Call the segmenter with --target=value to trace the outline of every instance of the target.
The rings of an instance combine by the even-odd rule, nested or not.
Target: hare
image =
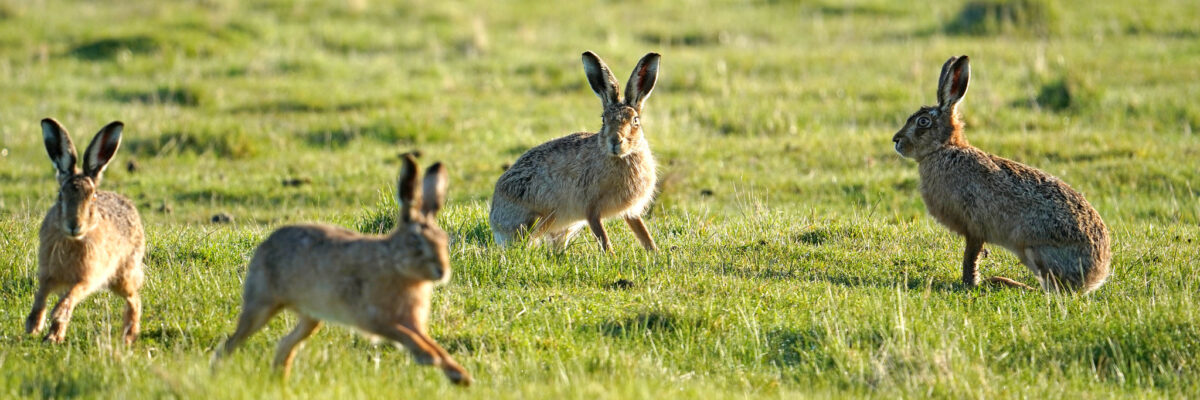
[[[127,198],[112,192],[98,190],[102,173],[119,148],[123,126],[122,122],[111,122],[97,133],[86,150],[81,171],[76,167],[77,153],[66,129],[54,119],[46,118],[41,123],[45,147],[55,168],[59,187],[57,199],[43,220],[39,233],[38,278],[39,286],[25,327],[28,334],[37,334],[42,330],[45,316],[46,299],[52,292],[62,292],[61,298],[51,313],[51,326],[43,339],[57,343],[62,343],[73,310],[83,299],[100,288],[106,287],[126,299],[127,307],[124,317],[124,343],[129,346],[138,336],[141,304],[138,292],[144,281],[143,263],[145,235],[140,217],[134,205]]]
[[[957,105],[967,93],[970,71],[968,56],[951,57],[943,66],[937,92],[939,104],[934,107],[923,107],[909,117],[905,125],[893,137],[895,150],[902,156],[916,160],[919,166],[920,192],[928,210],[938,222],[967,239],[961,271],[964,284],[974,288],[980,281],[976,261],[985,243],[995,243],[1013,252],[1036,276],[1046,291],[1064,289],[1087,293],[1102,285],[1110,274],[1110,241],[1106,227],[1100,216],[1084,197],[1058,178],[1037,169],[987,153],[967,143]],[[993,277],[989,281],[1029,289],[1028,286],[1003,277]]]
[[[426,332],[432,287],[449,279],[448,235],[437,225],[435,218],[445,199],[448,174],[440,162],[425,171],[423,196],[419,208],[416,202],[418,187],[417,164],[411,155],[406,155],[398,183],[399,219],[393,232],[385,236],[363,235],[343,228],[325,225],[293,225],[278,229],[257,248],[249,265],[244,284],[243,307],[236,330],[215,355],[214,363],[232,352],[250,336],[260,330],[282,309],[291,309],[300,319],[294,330],[279,342],[274,362],[286,379],[298,346],[309,337],[327,320],[351,326],[370,334],[396,341],[407,347],[419,363],[440,366],[448,378],[456,384],[469,385],[471,378],[467,371],[453,360]]]
[[[657,179],[655,161],[643,134],[639,119],[644,104],[656,83],[660,54],[649,53],[638,62],[627,84],[624,102],[620,98],[617,81],[610,70],[598,56],[589,51],[582,54],[584,69],[591,87],[603,102],[602,126],[599,132],[574,133],[542,144],[524,153],[497,181],[492,199],[489,220],[496,243],[503,245],[524,234],[537,241],[546,235],[559,247],[564,247],[585,222],[597,238],[602,251],[610,252],[611,245],[602,223],[604,219],[616,216],[623,217],[643,247],[651,252],[657,248],[641,217],[653,197]]]

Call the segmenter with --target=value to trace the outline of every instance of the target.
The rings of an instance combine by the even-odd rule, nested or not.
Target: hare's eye
[[[930,127],[932,122],[931,119],[925,116],[922,116],[917,119],[917,126],[922,128],[926,128]]]
[[[632,120],[632,124],[635,128],[636,127],[640,126],[640,121],[639,117],[635,116],[634,116]]]

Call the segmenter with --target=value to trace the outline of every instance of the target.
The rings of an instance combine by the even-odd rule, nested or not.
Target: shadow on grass
[[[141,90],[109,89],[106,95],[110,98],[117,101],[127,103],[162,104],[169,104],[192,107],[199,105],[201,101],[202,93],[192,88],[180,88],[163,86],[152,90]]]
[[[172,348],[179,345],[188,346],[197,338],[188,336],[192,335],[179,328],[163,327],[158,327],[145,330],[140,333],[135,345],[140,344],[144,345],[150,343],[157,344],[167,348]]]
[[[632,316],[582,328],[582,329],[598,332],[606,336],[618,338],[626,338],[655,333],[670,333],[687,328],[694,328],[700,326],[700,321],[691,318],[680,316],[673,312],[660,310],[644,311]]]
[[[34,376],[27,376],[20,380],[20,394],[25,397],[36,398],[53,398],[57,399],[76,398],[89,398],[101,390],[105,389],[104,380],[98,373],[83,369],[72,369],[69,373],[49,374],[38,374]]]
[[[84,60],[95,61],[109,60],[115,58],[120,52],[125,51],[135,54],[146,54],[158,51],[161,46],[159,42],[153,37],[141,35],[100,39],[82,44],[70,50],[69,55]]]

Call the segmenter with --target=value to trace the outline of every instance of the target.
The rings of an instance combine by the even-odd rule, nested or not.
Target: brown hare
[[[624,100],[619,96],[618,83],[610,70],[598,56],[589,51],[582,54],[584,68],[591,87],[603,102],[602,126],[599,132],[574,133],[542,144],[524,153],[497,181],[492,199],[489,220],[496,243],[504,245],[525,234],[536,241],[546,236],[559,247],[564,247],[585,222],[597,238],[602,251],[610,252],[611,245],[603,225],[604,218],[623,217],[643,247],[653,252],[656,246],[641,217],[653,197],[657,179],[655,161],[643,134],[639,119],[645,102],[656,83],[660,54],[649,53],[638,62],[627,84]]]
[[[973,287],[979,284],[977,260],[985,242],[995,243],[1013,252],[1035,275],[1047,291],[1063,289],[1087,293],[1102,285],[1110,274],[1110,241],[1106,227],[1100,216],[1082,195],[1054,176],[1028,166],[990,154],[968,144],[963,134],[963,126],[957,106],[967,92],[970,70],[968,56],[951,57],[943,66],[937,92],[938,106],[923,107],[908,118],[906,124],[893,137],[895,149],[902,156],[916,160],[919,164],[920,192],[928,210],[941,224],[967,239],[962,268],[964,284]],[[989,280],[1010,286],[1030,287],[1007,278],[995,277]]]
[[[236,330],[215,354],[214,363],[232,352],[250,336],[260,330],[282,309],[290,309],[298,315],[298,325],[278,343],[274,364],[287,376],[298,346],[309,337],[327,320],[355,327],[370,335],[386,338],[404,344],[420,364],[440,366],[450,380],[459,385],[469,385],[471,378],[467,371],[453,360],[427,333],[427,322],[433,287],[448,280],[451,274],[448,252],[448,237],[434,219],[446,200],[447,172],[440,162],[426,170],[422,200],[418,203],[418,167],[412,156],[407,155],[398,181],[399,219],[393,232],[384,236],[364,235],[338,227],[326,225],[294,225],[279,228],[257,248],[249,265],[244,283],[243,306]]]
[[[103,172],[119,148],[123,126],[122,122],[112,122],[100,130],[91,141],[85,153],[81,170],[76,167],[77,153],[66,129],[54,119],[46,118],[41,123],[45,147],[56,171],[59,188],[56,202],[46,215],[39,232],[38,279],[39,285],[31,311],[26,321],[26,333],[37,334],[43,328],[46,300],[51,293],[62,292],[61,298],[50,314],[51,324],[44,340],[58,343],[64,340],[73,309],[86,297],[97,290],[106,287],[126,299],[127,307],[124,317],[124,343],[130,345],[138,336],[141,304],[138,292],[143,283],[144,232],[140,217],[134,205],[127,198],[112,192],[98,190]]]

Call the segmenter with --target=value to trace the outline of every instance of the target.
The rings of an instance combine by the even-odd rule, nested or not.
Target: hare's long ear
[[[123,130],[123,123],[118,121],[114,121],[102,128],[95,136],[90,143],[85,153],[83,163],[83,173],[93,179],[94,181],[99,182],[102,173],[117,151],[119,147],[121,139],[121,134]]]
[[[944,89],[946,85],[946,79],[947,73],[951,67],[958,58],[957,56],[951,57],[944,63],[938,78],[937,97],[939,106],[944,103]]]
[[[583,53],[582,58],[585,71],[587,78],[592,89],[601,100],[604,108],[619,101],[619,92],[616,80],[607,65],[594,53],[588,51]]]
[[[946,112],[952,111],[965,95],[968,87],[970,71],[969,62],[969,58],[965,55],[959,57],[951,58],[943,68],[943,75],[940,80],[938,93],[939,103],[939,107]]]
[[[446,195],[448,181],[446,169],[441,162],[438,162],[428,168],[423,179],[423,194],[421,212],[428,218],[434,218],[444,204]]]
[[[411,154],[406,154],[403,159],[403,165],[397,185],[398,195],[398,200],[400,207],[400,217],[403,222],[411,222],[414,220],[416,205],[415,203],[418,190],[417,163]]]
[[[661,56],[656,53],[648,53],[639,62],[634,69],[627,83],[625,103],[634,108],[640,113],[644,102],[650,95],[656,83],[658,72],[658,67]]]
[[[57,178],[60,182],[76,173],[77,154],[73,143],[66,129],[58,122],[51,118],[46,118],[41,121],[41,125],[43,133],[44,144],[50,158],[56,170],[56,174]]]

